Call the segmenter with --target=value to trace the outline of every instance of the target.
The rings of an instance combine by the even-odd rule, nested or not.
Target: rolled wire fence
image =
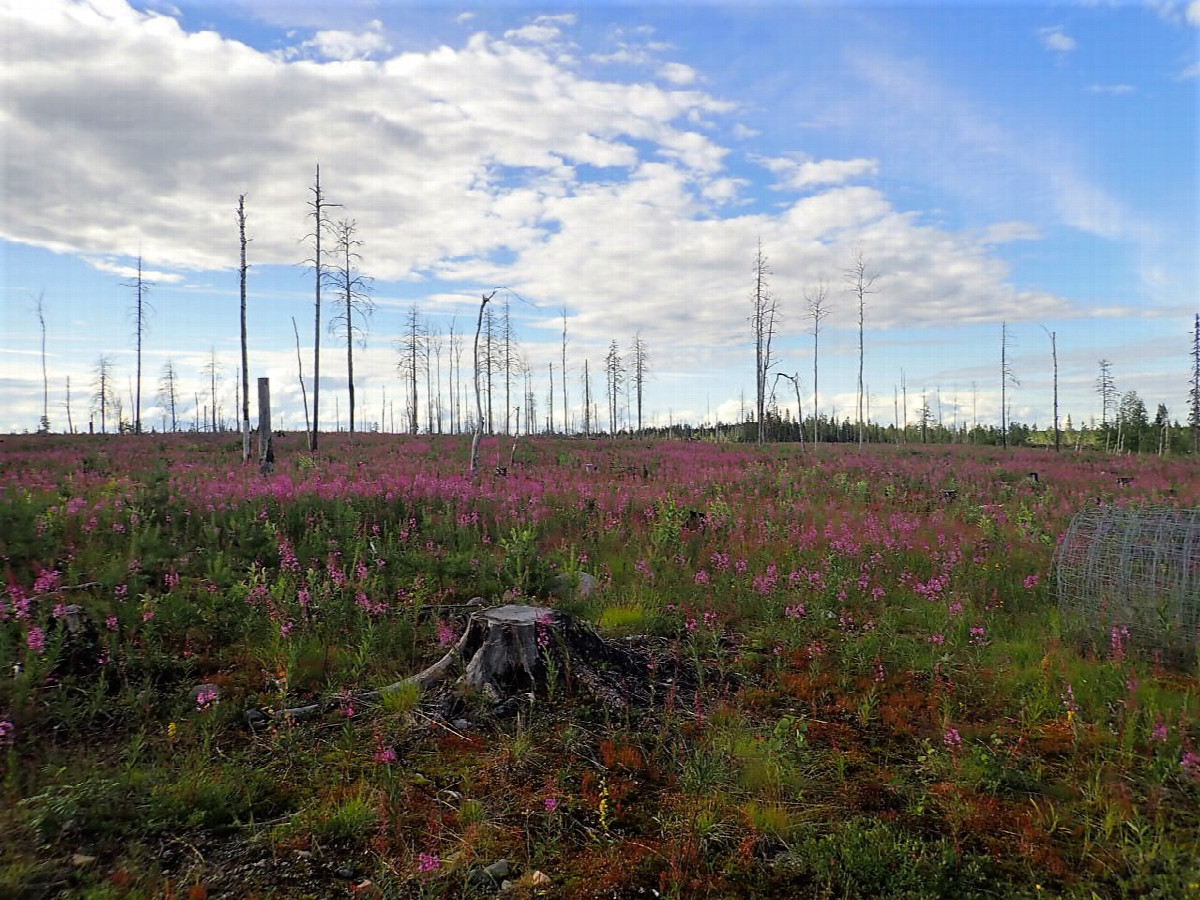
[[[1057,550],[1055,561],[1058,604],[1064,633],[1093,646],[1103,655],[1134,652],[1177,664],[1195,664],[1200,646],[1200,508],[1106,506],[1089,506],[1075,515]]]

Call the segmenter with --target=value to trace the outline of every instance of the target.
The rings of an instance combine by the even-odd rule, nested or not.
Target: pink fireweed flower
[[[441,868],[441,862],[439,856],[435,853],[430,853],[420,852],[418,859],[418,872],[427,877]]]
[[[945,641],[945,636],[939,632],[929,635],[928,642],[936,646],[944,645]]]
[[[290,635],[294,627],[294,623],[290,620],[283,622],[280,626],[280,633],[281,637],[286,638]]]
[[[706,585],[710,583],[710,577],[707,570],[702,569],[697,571],[694,577],[694,582],[698,585]]]
[[[1192,779],[1193,781],[1200,782],[1200,754],[1192,751],[1186,751],[1181,758],[1181,766],[1185,775]]]
[[[203,712],[211,709],[220,704],[218,691],[215,687],[209,686],[201,688],[196,695],[196,705],[197,711]]]
[[[544,808],[547,813],[552,813],[556,811],[559,806],[559,800],[554,797],[546,797],[544,801]]]
[[[1026,576],[1023,583],[1025,589],[1032,590],[1038,587],[1040,580],[1040,575],[1037,573]]]
[[[13,723],[9,720],[0,720],[0,745],[11,745],[15,740],[15,728]]]
[[[875,683],[882,684],[886,678],[886,674],[884,665],[882,661],[877,661],[875,667],[873,676]]]
[[[806,617],[806,606],[802,603],[798,603],[784,608],[785,616],[796,619],[801,619]]]
[[[635,564],[635,571],[648,580],[653,580],[655,576],[648,563],[645,559],[639,559]]]
[[[1125,648],[1129,633],[1128,628],[1122,624],[1111,628],[1110,635],[1111,655],[1112,659],[1119,661],[1125,659]]]
[[[1160,713],[1156,720],[1150,736],[1152,741],[1161,742],[1167,741],[1169,734],[1169,727]]]
[[[43,569],[36,580],[33,589],[34,594],[45,594],[54,592],[57,588],[61,578],[61,574],[57,570]]]
[[[980,645],[986,643],[986,628],[982,625],[976,625],[969,628],[970,638],[972,644]]]
[[[717,614],[713,611],[706,611],[703,616],[704,626],[710,629],[714,628],[717,622]]]
[[[458,635],[455,629],[449,624],[439,619],[437,627],[437,638],[439,646],[445,648],[457,643]]]
[[[946,730],[943,737],[944,744],[953,751],[961,748],[963,742],[961,737],[956,728],[951,727]]]
[[[165,584],[168,591],[173,590],[180,585],[181,578],[176,572],[168,572],[164,577]]]
[[[35,653],[40,655],[44,652],[45,646],[45,633],[40,627],[34,626],[29,631],[26,636],[26,643],[28,648]]]
[[[105,624],[107,629],[112,632],[118,631],[119,627],[119,621],[116,615],[110,613],[105,620]]]
[[[119,601],[125,601],[128,597],[128,585],[123,584],[121,585],[117,585],[114,589],[114,597]]]
[[[1061,698],[1068,713],[1068,720],[1072,720],[1079,711],[1079,707],[1075,699],[1072,683],[1067,683]]]
[[[384,764],[389,764],[397,761],[397,754],[394,748],[381,743],[377,748],[374,754],[374,760],[379,763]]]

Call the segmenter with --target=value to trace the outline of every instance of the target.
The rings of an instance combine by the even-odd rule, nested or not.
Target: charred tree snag
[[[589,626],[560,611],[541,606],[507,605],[471,612],[464,633],[452,649],[422,672],[373,691],[358,694],[352,699],[363,704],[378,701],[381,696],[414,684],[424,692],[455,677],[459,685],[482,692],[499,707],[524,694],[548,694],[552,672],[568,695],[585,694],[605,705],[623,710],[633,705],[648,705],[657,692],[649,676],[669,677],[676,685],[683,670],[678,659],[657,660],[649,653],[601,639]],[[337,708],[338,698],[301,707],[278,710],[251,710],[247,715],[252,727],[278,718],[311,716]]]

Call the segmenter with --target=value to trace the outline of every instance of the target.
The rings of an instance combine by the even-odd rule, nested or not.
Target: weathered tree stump
[[[354,695],[353,700],[360,703],[376,702],[384,695],[414,685],[424,692],[455,677],[465,687],[479,690],[498,706],[507,704],[520,695],[548,693],[551,670],[567,693],[581,692],[618,709],[627,709],[631,703],[646,702],[656,693],[650,681],[655,661],[643,652],[603,640],[589,626],[564,613],[547,607],[512,604],[471,612],[463,636],[442,658],[417,674],[375,690]],[[251,725],[260,725],[274,718],[308,716],[333,709],[342,699],[281,710],[252,710],[247,714]],[[667,666],[678,674],[679,665]]]

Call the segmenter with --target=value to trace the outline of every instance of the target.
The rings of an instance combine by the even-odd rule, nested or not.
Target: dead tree
[[[636,392],[637,430],[641,432],[643,425],[643,402],[644,382],[650,371],[650,365],[647,347],[639,331],[635,335],[630,351],[633,384]]]
[[[776,374],[775,384],[777,385],[779,378],[784,378],[792,382],[795,392],[797,407],[797,420],[799,439],[802,452],[804,449],[804,436],[803,421],[800,390],[798,379],[798,372],[792,375],[780,372]],[[774,394],[774,385],[772,392]]]
[[[44,291],[39,293],[35,308],[41,331],[41,357],[43,373],[43,413],[39,425],[38,432],[44,434],[50,433],[50,422],[48,412],[48,377],[46,357],[46,326],[44,312]]]
[[[857,301],[858,313],[858,341],[859,359],[857,383],[857,418],[858,442],[861,449],[865,439],[864,396],[864,342],[865,298],[868,294],[875,293],[871,288],[877,277],[877,274],[868,274],[864,254],[862,248],[856,248],[850,265],[843,274],[848,286],[847,290],[853,293]]]
[[[1200,454],[1200,313],[1196,313],[1195,319],[1191,353],[1192,361],[1192,381],[1189,393],[1189,424],[1192,430],[1193,444],[1193,452]]]
[[[418,306],[413,304],[406,316],[405,327],[402,338],[395,343],[400,355],[398,367],[406,385],[408,427],[411,434],[416,434],[419,429],[418,385],[420,371],[428,366],[428,349],[426,329],[422,323]]]
[[[236,217],[239,232],[240,254],[239,280],[240,288],[240,322],[242,409],[242,432],[243,442],[242,459],[244,465],[248,462],[251,454],[250,440],[249,385],[247,336],[247,269],[246,252],[247,240],[246,236],[245,194],[239,195]]]
[[[755,345],[757,441],[760,445],[764,443],[766,435],[765,420],[768,373],[772,365],[771,344],[775,333],[778,310],[777,301],[771,296],[768,283],[770,271],[760,238],[754,264],[754,276],[755,284],[751,299],[751,313],[749,320]]]
[[[221,366],[216,357],[215,347],[210,349],[210,360],[202,368],[202,372],[209,377],[210,384],[211,412],[211,432],[216,433],[218,429],[217,385],[220,380]]]
[[[1117,410],[1118,394],[1112,374],[1111,362],[1106,359],[1102,359],[1098,361],[1099,373],[1096,384],[1096,390],[1102,400],[1102,425],[1105,431],[1105,450],[1109,450],[1109,412]]]
[[[112,364],[109,357],[102,354],[98,358],[94,368],[94,374],[92,402],[92,412],[99,411],[101,418],[101,433],[106,433],[107,410],[113,399],[113,391],[111,383],[112,375]]]
[[[476,402],[476,419],[471,448],[468,473],[469,477],[475,478],[479,468],[479,446],[483,425],[483,415],[480,380],[479,338],[483,323],[486,305],[491,301],[498,289],[493,289],[491,293],[482,295],[474,341],[474,387]]]
[[[314,387],[309,448],[314,454],[318,450],[320,362],[321,314],[322,285],[325,280],[325,266],[321,243],[323,233],[328,227],[326,216],[326,208],[341,206],[326,200],[320,184],[320,168],[317,164],[314,185],[310,190],[314,198],[308,203],[314,223],[313,232],[307,237],[313,241],[314,253],[309,261],[315,274],[314,333]]]
[[[295,338],[298,365],[298,377],[301,389],[305,421],[305,428],[306,434],[310,429],[310,421],[306,387],[303,372],[301,351],[297,325],[294,316],[292,319]]]
[[[340,301],[339,310],[330,323],[330,333],[336,337],[344,337],[346,344],[349,405],[349,433],[353,437],[355,430],[355,413],[356,409],[353,358],[353,348],[356,341],[363,348],[366,342],[366,323],[373,315],[375,306],[370,296],[372,288],[371,279],[358,271],[361,256],[356,249],[363,244],[357,237],[357,221],[342,219],[333,226],[336,262],[328,271],[329,284],[338,293]]]
[[[177,412],[178,376],[172,360],[168,359],[164,364],[159,383],[158,399],[161,404],[166,407],[170,414],[171,428],[172,433],[177,430]]]
[[[147,313],[154,311],[145,299],[145,295],[153,285],[143,279],[142,256],[138,256],[136,274],[134,279],[123,284],[135,290],[134,306],[129,310],[134,322],[136,349],[136,387],[134,419],[134,430],[137,435],[141,433],[141,417],[142,347]]]
[[[1016,377],[1007,358],[1007,350],[1010,339],[1007,330],[1006,323],[1002,323],[1001,358],[1001,428],[1002,446],[1007,447],[1007,389],[1008,385],[1019,386],[1020,382]]]
[[[819,406],[818,383],[818,346],[821,323],[828,315],[829,311],[825,304],[827,300],[827,285],[821,280],[811,294],[805,288],[804,297],[809,317],[812,321],[813,353],[813,401],[812,405],[813,425],[813,439],[814,443],[820,440],[818,414]]]
[[[1059,420],[1058,375],[1058,370],[1056,340],[1056,332],[1050,331],[1043,326],[1050,339],[1052,352],[1053,384],[1053,420],[1055,447],[1056,452],[1061,452],[1061,432]]]
[[[565,304],[562,308],[563,327],[562,331],[561,354],[562,403],[563,415],[563,434],[569,433],[570,427],[568,403],[567,378],[567,345],[568,341],[567,324],[567,312]],[[1200,334],[1200,325],[1198,325],[1198,334]]]

